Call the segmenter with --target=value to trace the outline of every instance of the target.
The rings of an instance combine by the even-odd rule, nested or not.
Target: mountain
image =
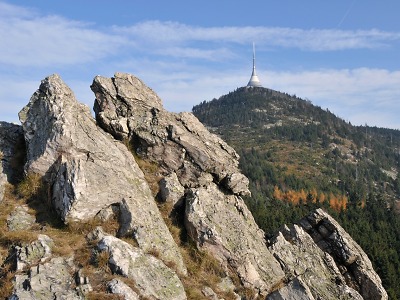
[[[314,208],[323,207],[339,220],[342,225],[362,246],[371,258],[392,299],[400,299],[400,218],[399,214],[400,201],[400,131],[368,126],[354,126],[330,112],[312,104],[309,100],[301,99],[295,96],[265,88],[257,87],[250,88],[243,87],[219,98],[204,102],[193,107],[193,113],[213,132],[220,136],[240,154],[240,169],[250,179],[250,187],[253,197],[245,199],[257,222],[269,237],[284,223],[293,223]]]
[[[19,115],[22,126],[0,123],[0,151],[1,156],[0,185],[0,298],[11,299],[160,299],[166,300],[203,299],[333,299],[388,299],[388,295],[368,256],[360,246],[325,209],[316,208],[298,219],[296,224],[282,224],[281,228],[267,239],[243,200],[250,199],[249,179],[240,172],[238,153],[218,136],[210,133],[192,113],[172,113],[165,110],[159,97],[138,78],[129,74],[117,73],[111,78],[96,76],[91,86],[95,96],[94,108],[96,119],[92,117],[90,109],[77,101],[72,91],[57,74],[45,78]]]

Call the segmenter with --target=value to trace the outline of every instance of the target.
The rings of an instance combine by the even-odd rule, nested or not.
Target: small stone
[[[114,279],[107,283],[107,287],[109,291],[113,294],[117,294],[122,296],[124,300],[138,300],[140,299],[139,295],[121,280],[117,279]]]

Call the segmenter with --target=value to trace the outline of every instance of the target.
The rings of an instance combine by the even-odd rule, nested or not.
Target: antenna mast
[[[256,73],[255,62],[255,44],[253,41],[253,68],[251,77],[247,85],[249,87],[262,87],[261,83],[260,82]]]

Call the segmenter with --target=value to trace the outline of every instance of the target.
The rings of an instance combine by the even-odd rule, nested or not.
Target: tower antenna
[[[247,85],[247,87],[262,87],[262,84],[260,82],[256,73],[255,60],[255,44],[253,41],[253,68],[251,77]]]

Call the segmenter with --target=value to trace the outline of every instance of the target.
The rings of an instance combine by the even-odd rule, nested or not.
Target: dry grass
[[[0,204],[0,247],[2,252],[6,252],[11,245],[25,243],[29,243],[37,239],[37,233],[29,231],[22,230],[14,231],[8,231],[7,224],[7,219],[11,212],[13,212],[18,204],[19,204],[14,194],[14,187],[11,185],[7,185],[3,201]]]
[[[145,178],[148,183],[152,193],[155,198],[159,192],[159,181],[163,178],[160,174],[159,166],[155,163],[148,160],[143,159],[136,155],[135,154],[135,159],[140,169],[141,169],[145,176]]]
[[[190,299],[204,299],[204,296],[201,291],[204,286],[210,287],[220,297],[227,299],[232,299],[232,293],[219,291],[218,285],[228,272],[224,268],[221,263],[205,251],[198,250],[196,246],[193,243],[189,242],[181,247],[181,252],[188,270],[188,276],[181,278],[185,288],[189,300]]]
[[[160,175],[160,169],[159,164],[143,158],[139,156],[136,152],[134,143],[132,140],[124,139],[122,142],[132,154],[137,164],[144,174],[145,178],[149,185],[151,190],[154,197],[156,197],[159,191],[159,182],[162,177]]]
[[[206,252],[198,249],[194,243],[188,236],[184,224],[184,205],[174,209],[172,203],[166,202],[164,203],[158,203],[158,207],[165,222],[175,241],[180,248],[183,259],[188,271],[188,276],[180,276],[182,282],[188,299],[206,299],[201,291],[204,286],[210,287],[220,298],[227,299],[236,299],[233,292],[224,292],[219,290],[218,285],[224,277],[228,275],[232,278],[237,278],[234,281],[235,286],[240,287],[236,292],[247,297],[244,299],[253,299],[255,295],[251,290],[247,290],[242,286],[239,278],[230,270],[225,270],[219,261]]]
[[[12,271],[12,267],[11,264],[5,264],[1,266],[0,271],[0,299],[8,299],[8,297],[12,294],[13,290],[13,285],[12,280],[16,273]]]
[[[43,188],[42,181],[42,176],[38,174],[34,173],[31,173],[26,176],[17,186],[16,191],[18,196],[26,200],[38,195],[39,191]]]
[[[106,292],[102,292],[92,291],[93,292],[89,292],[86,296],[86,299],[91,300],[124,300],[125,298],[124,296],[115,294],[111,294]]]

